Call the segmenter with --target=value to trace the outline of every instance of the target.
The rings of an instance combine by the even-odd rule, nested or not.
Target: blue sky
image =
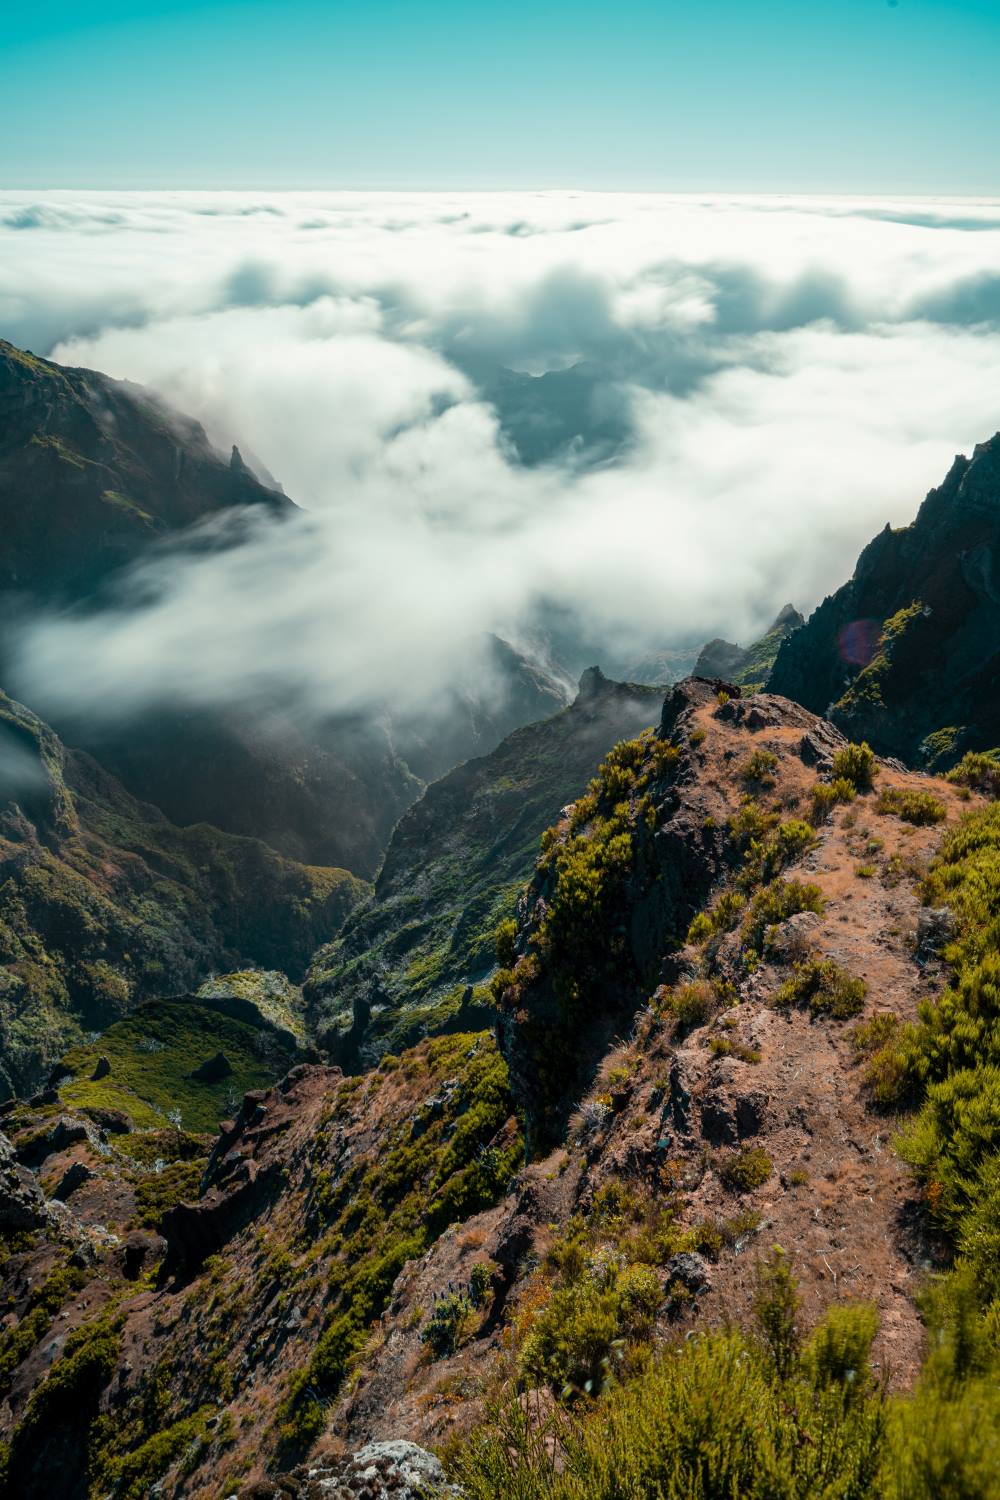
[[[358,6],[335,0],[263,0],[210,4],[184,0],[4,0],[0,44],[0,186],[525,187],[561,186],[755,191],[1000,193],[1000,0],[766,0],[659,1],[507,0],[494,6],[445,0],[370,0]]]

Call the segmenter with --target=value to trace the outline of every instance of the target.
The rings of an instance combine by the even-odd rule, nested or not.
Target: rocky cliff
[[[608,681],[596,668],[585,674],[572,707],[512,734],[487,756],[470,760],[430,786],[396,827],[371,899],[314,958],[306,988],[317,1034],[336,1061],[349,1068],[371,1065],[384,1051],[395,1051],[428,1031],[491,1024],[492,1004],[485,983],[494,966],[494,934],[498,922],[512,913],[518,892],[534,861],[538,837],[619,738],[632,734],[655,719],[661,698],[657,690]]]
[[[888,527],[863,550],[851,580],[821,604],[806,624],[782,645],[767,685],[770,691],[785,694],[830,717],[848,733],[913,763],[948,765],[969,748],[993,748],[1000,740],[1000,441],[1000,434],[975,448],[972,458],[958,457],[942,485],[928,494],[911,525],[895,530]]]

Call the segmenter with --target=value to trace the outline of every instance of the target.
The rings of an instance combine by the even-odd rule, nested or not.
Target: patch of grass
[[[768,929],[801,912],[823,913],[825,902],[819,887],[812,883],[779,879],[771,882],[755,895],[749,905],[743,926],[743,946],[759,953],[762,949]]]
[[[940,800],[928,792],[887,785],[880,793],[876,807],[878,814],[892,815],[917,826],[932,825],[943,821],[946,816],[946,808]]]
[[[191,1002],[161,1002],[143,1005],[104,1032],[96,1043],[71,1050],[63,1060],[74,1081],[60,1086],[64,1101],[77,1108],[108,1107],[124,1110],[138,1127],[162,1127],[169,1121],[192,1131],[213,1131],[223,1119],[233,1116],[246,1091],[269,1086],[290,1067],[295,1052],[272,1031],[252,1026]],[[215,1083],[194,1078],[197,1068],[222,1050],[233,1071]],[[110,1073],[96,1081],[91,1080],[98,1058],[103,1054],[111,1063]]]
[[[951,783],[977,791],[994,798],[1000,797],[1000,748],[987,751],[971,751],[966,753],[958,764],[945,774],[945,779]]]
[[[755,748],[739,769],[739,775],[744,782],[766,788],[775,785],[774,773],[778,764],[777,754],[762,748]]]

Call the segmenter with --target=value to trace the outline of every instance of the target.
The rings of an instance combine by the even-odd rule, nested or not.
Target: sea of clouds
[[[157,694],[216,704],[280,690],[312,714],[427,701],[470,669],[470,644],[484,630],[535,642],[553,614],[605,648],[608,664],[712,636],[749,640],[787,600],[806,611],[850,574],[859,549],[884,523],[905,524],[954,458],[1000,428],[1000,201],[916,202],[568,193],[7,193],[0,194],[0,334],[35,352],[149,385],[278,482],[307,513],[296,527],[257,521],[244,548],[143,564],[144,608],[34,622],[24,641],[25,676],[70,700],[129,706]],[[524,408],[546,428],[547,381],[520,385],[521,428],[510,415],[504,369],[538,377],[580,365],[586,376],[576,410],[580,435],[523,457]],[[590,442],[611,413],[611,440]]]

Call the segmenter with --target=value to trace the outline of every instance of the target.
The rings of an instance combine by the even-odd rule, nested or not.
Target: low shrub
[[[745,1145],[738,1148],[719,1165],[718,1174],[724,1185],[735,1191],[749,1191],[763,1184],[771,1174],[773,1167],[771,1159],[762,1147]]]
[[[893,786],[889,786],[882,789],[877,804],[877,812],[886,815],[893,815],[916,826],[928,826],[943,821],[946,816],[946,809],[939,799],[928,792]]]
[[[828,1014],[835,1019],[845,1019],[860,1013],[868,987],[863,979],[852,976],[831,959],[812,958],[795,966],[792,976],[782,985],[774,996],[773,1003],[778,1006],[806,1004],[814,1014]]]
[[[1000,748],[987,751],[971,751],[966,753],[955,767],[945,773],[945,779],[950,782],[977,791],[994,798],[1000,797]]]
[[[842,775],[829,783],[816,782],[810,790],[811,808],[811,816],[815,822],[825,821],[835,806],[852,802],[857,794],[853,782]]]
[[[878,773],[878,765],[874,753],[866,741],[860,744],[851,743],[835,753],[832,763],[831,775],[833,782],[843,779],[853,786],[856,792],[864,792],[871,789]]]

